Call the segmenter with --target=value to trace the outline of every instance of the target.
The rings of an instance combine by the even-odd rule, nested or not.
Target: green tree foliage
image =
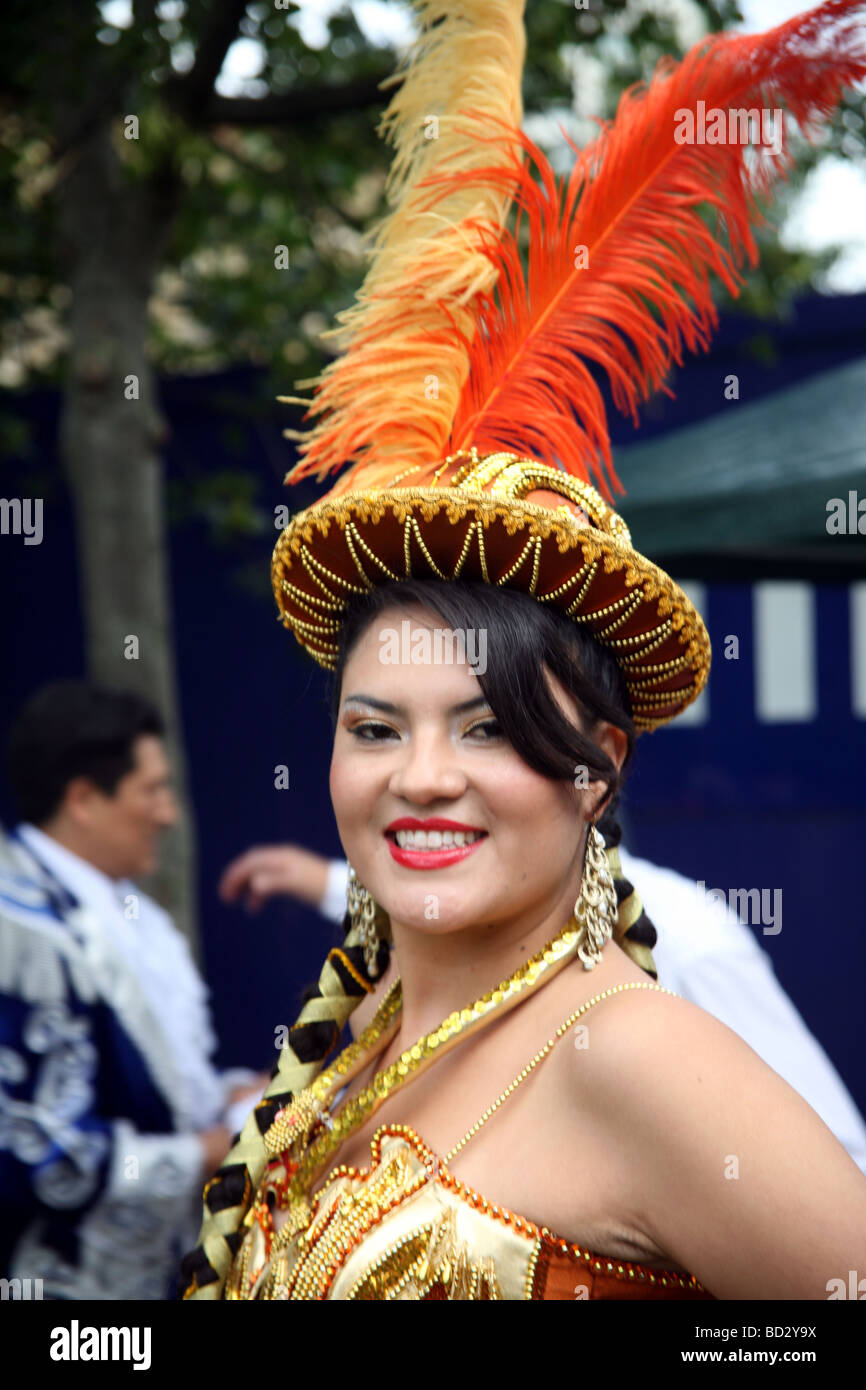
[[[328,41],[316,48],[304,41],[298,6],[224,0],[138,0],[124,29],[110,23],[116,4],[15,4],[3,20],[4,41],[0,55],[0,198],[12,212],[0,228],[0,388],[65,377],[64,335],[69,293],[64,281],[64,245],[57,232],[52,191],[76,156],[77,140],[89,123],[108,119],[124,176],[130,184],[164,177],[176,204],[151,299],[150,357],[160,371],[191,373],[247,361],[268,369],[261,405],[319,370],[328,352],[322,333],[351,299],[363,275],[363,233],[381,213],[389,153],[375,132],[387,95],[376,86],[395,66],[398,54],[385,38],[371,42],[348,3],[324,20]],[[580,59],[588,54],[603,73],[598,117],[610,118],[623,88],[649,76],[662,53],[680,56],[698,34],[729,28],[742,17],[734,0],[691,0],[692,29],[674,18],[684,7],[639,0],[590,0],[583,10],[563,0],[533,0],[527,7],[528,52],[524,88],[527,121],[546,113],[547,149],[555,154],[557,120],[571,120]],[[790,302],[834,258],[786,250],[774,234],[789,199],[825,151],[866,161],[864,96],[850,92],[821,146],[804,146],[790,185],[777,198],[771,226],[759,236],[763,258],[737,302],[741,309],[768,317],[784,314]],[[245,39],[260,67],[239,92],[224,96],[218,76],[230,44]],[[4,411],[5,444],[25,448],[19,424]],[[125,117],[138,116],[138,139],[125,138]],[[59,98],[67,119],[57,120]]]

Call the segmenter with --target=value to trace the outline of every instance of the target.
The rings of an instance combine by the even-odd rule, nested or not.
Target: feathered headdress
[[[755,200],[790,163],[781,107],[809,134],[817,118],[831,115],[843,88],[863,76],[866,47],[863,0],[833,0],[762,35],[711,36],[678,63],[664,58],[646,90],[639,83],[623,95],[615,118],[576,159],[569,179],[557,179],[543,153],[517,129],[521,4],[507,0],[460,6],[419,2],[423,28],[401,89],[382,121],[398,147],[390,179],[395,208],[376,234],[372,263],[355,306],[343,316],[345,353],[322,372],[308,417],[323,417],[309,432],[285,431],[303,442],[288,482],[345,469],[339,490],[388,482],[391,463],[435,467],[447,453],[466,448],[526,450],[590,482],[589,471],[614,481],[602,399],[586,363],[597,363],[609,379],[617,407],[636,419],[636,405],[661,386],[670,363],[707,346],[717,317],[710,297],[710,270],[736,294],[743,255],[758,261],[751,227],[762,220]],[[510,204],[528,221],[528,266],[520,255],[518,228],[502,227]]]
[[[344,352],[310,383],[318,387],[312,413],[328,416],[327,422],[309,435],[286,429],[286,437],[304,440],[300,452],[310,457],[290,475],[293,481],[315,471],[319,477],[354,460],[399,465],[440,460],[470,367],[466,347],[474,332],[479,301],[492,293],[498,274],[483,242],[485,232],[493,245],[503,229],[517,184],[511,150],[486,141],[491,120],[515,130],[522,117],[521,84],[525,47],[522,0],[473,0],[459,6],[445,0],[415,0],[421,32],[389,85],[403,79],[378,128],[396,148],[386,187],[391,212],[372,233],[371,263],[355,304],[339,316],[341,327],[331,332]],[[426,181],[446,166],[455,177],[432,204]],[[309,404],[290,395],[279,400]]]
[[[687,350],[706,350],[717,319],[709,283],[713,272],[736,294],[744,261],[758,259],[752,228],[763,220],[757,200],[791,164],[784,112],[809,136],[817,120],[831,114],[844,87],[866,74],[863,0],[833,0],[762,35],[715,35],[696,45],[681,63],[663,59],[648,86],[638,84],[623,95],[616,116],[576,158],[569,177],[557,178],[544,154],[519,130],[519,78],[523,47],[520,0],[481,0],[460,6],[419,0],[420,35],[402,70],[404,80],[383,121],[397,148],[390,184],[392,210],[376,232],[368,275],[339,332],[343,353],[315,379],[307,433],[285,432],[303,442],[288,482],[343,471],[326,497],[294,518],[275,547],[272,574],[282,620],[323,666],[334,665],[342,611],[353,594],[391,577],[479,578],[556,604],[613,650],[625,673],[637,729],[652,729],[672,718],[696,697],[709,674],[709,643],[704,624],[678,585],[634,549],[625,523],[612,508],[614,490],[622,491],[611,456],[605,406],[597,376],[607,379],[616,408],[633,417]]]

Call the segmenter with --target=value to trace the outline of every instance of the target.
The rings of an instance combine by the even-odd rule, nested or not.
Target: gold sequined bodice
[[[332,1168],[319,1191],[313,1191],[321,1165],[314,1161],[317,1143],[324,1155],[364,1118],[358,1097],[349,1101],[334,1115],[323,1105],[337,1076],[352,1069],[342,1059],[354,1053],[356,1063],[368,1053],[360,1039],[276,1118],[266,1136],[271,1157],[242,1228],[242,1240],[223,1292],[227,1299],[303,1300],[352,1299],[452,1300],[670,1297],[712,1298],[694,1277],[676,1270],[659,1270],[589,1251],[484,1198],[453,1175],[447,1165],[550,1050],[574,1018],[610,993],[660,986],[619,984],[581,1005],[454,1148],[442,1159],[408,1125],[380,1125],[372,1139],[369,1167],[342,1165]],[[273,1212],[283,1208],[286,1218],[277,1230]],[[389,1033],[379,1030],[379,1049]],[[389,1016],[385,1001],[380,1020]]]
[[[586,1250],[489,1201],[461,1182],[409,1126],[388,1123],[375,1131],[369,1167],[336,1166],[312,1199],[300,1199],[289,1207],[285,1223],[275,1233],[268,1202],[266,1181],[248,1221],[245,1236],[225,1288],[226,1299],[303,1300],[511,1300],[669,1297],[706,1299],[711,1297],[694,1277],[671,1270],[658,1270]]]

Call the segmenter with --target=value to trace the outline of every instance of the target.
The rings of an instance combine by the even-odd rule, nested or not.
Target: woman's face
[[[330,790],[342,845],[361,882],[397,923],[430,935],[528,921],[554,909],[564,891],[578,893],[585,818],[604,790],[596,783],[589,791],[541,776],[524,763],[500,731],[467,660],[433,664],[391,663],[385,630],[400,633],[402,623],[409,621],[408,636],[399,653],[417,651],[418,629],[444,629],[441,617],[416,605],[386,609],[363,631],[346,662],[330,772]],[[428,836],[407,835],[401,824],[445,820],[458,830],[428,827]],[[579,723],[575,705],[555,681],[551,688],[569,717]]]

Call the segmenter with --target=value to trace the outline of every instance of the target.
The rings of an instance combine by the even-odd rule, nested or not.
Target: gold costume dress
[[[270,1150],[287,1145],[269,1161],[263,1181],[243,1225],[244,1235],[223,1292],[226,1299],[307,1300],[517,1300],[674,1298],[713,1299],[696,1278],[670,1269],[654,1269],[586,1249],[497,1204],[460,1181],[414,1129],[399,1123],[382,1124],[374,1134],[368,1167],[335,1166],[314,1196],[315,1174],[290,1186],[317,1136],[333,1129],[343,1112],[332,1115],[318,1105],[312,1089],[299,1095],[273,1127]],[[348,1066],[347,1052],[370,1056],[356,1044],[338,1057],[318,1091],[321,1096]],[[448,1157],[461,1150],[481,1125],[476,1123]],[[276,1230],[273,1213],[278,1206],[286,1210],[285,1222]],[[303,1131],[305,1143],[291,1143]]]

